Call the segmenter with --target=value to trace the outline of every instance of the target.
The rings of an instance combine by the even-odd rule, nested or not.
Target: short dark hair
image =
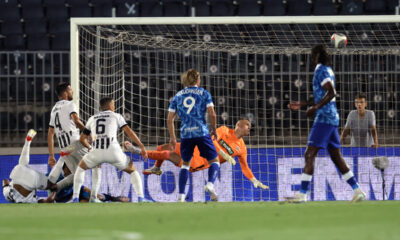
[[[61,82],[57,85],[56,90],[56,92],[57,96],[61,96],[66,90],[67,92],[67,90],[70,85],[70,84],[65,82]]]
[[[360,99],[365,98],[363,99],[367,100],[367,97],[365,93],[360,93],[358,94],[357,94],[355,99]]]
[[[100,110],[104,111],[108,109],[109,108],[109,104],[113,101],[113,98],[111,97],[105,97],[101,99],[100,102]]]
[[[321,44],[318,44],[313,47],[311,51],[311,57],[315,64],[322,63],[320,64],[327,65],[331,65],[331,58],[329,54],[326,49],[326,46]]]

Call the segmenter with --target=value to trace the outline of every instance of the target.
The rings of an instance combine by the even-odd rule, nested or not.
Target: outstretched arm
[[[148,158],[147,153],[147,152],[144,146],[140,140],[137,136],[135,132],[127,125],[125,125],[122,129],[128,136],[131,140],[137,144],[141,149],[141,153],[142,157],[146,160]]]
[[[247,153],[239,156],[238,157],[239,161],[243,174],[252,182],[254,187],[257,188],[259,187],[263,189],[269,189],[269,187],[265,185],[255,178],[255,177],[248,165],[247,160]]]

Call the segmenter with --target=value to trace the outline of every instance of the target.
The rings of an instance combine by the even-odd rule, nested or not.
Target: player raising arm
[[[9,179],[3,179],[2,184],[3,190],[3,194],[6,200],[10,202],[19,203],[49,203],[53,202],[56,193],[54,192],[46,199],[38,199],[36,193],[37,189],[44,190],[49,189],[52,185],[48,180],[48,178],[43,174],[29,167],[29,163],[30,159],[29,155],[30,149],[30,145],[32,140],[36,134],[35,130],[31,129],[28,133],[26,138],[25,143],[20,156],[18,165],[15,166],[10,174],[11,183]]]
[[[142,182],[141,178],[134,165],[128,156],[124,154],[118,142],[117,135],[119,129],[121,129],[127,134],[129,138],[139,146],[141,150],[141,154],[144,159],[147,159],[146,149],[132,129],[128,125],[122,115],[115,113],[115,104],[113,98],[107,97],[100,100],[100,108],[101,112],[90,117],[80,137],[80,142],[86,147],[90,149],[91,147],[87,140],[88,136],[92,133],[93,141],[93,148],[83,157],[78,166],[74,176],[73,197],[73,202],[79,202],[79,195],[84,179],[86,169],[99,168],[102,163],[108,163],[130,174],[133,187],[135,189],[139,202],[143,201],[144,197]],[[92,180],[91,202],[99,202],[97,195],[99,190],[101,178],[101,175],[96,175]]]
[[[314,164],[316,155],[321,148],[326,148],[330,154],[330,158],[339,170],[343,178],[352,188],[354,192],[351,202],[356,202],[361,201],[366,197],[365,193],[361,190],[357,181],[340,153],[340,142],[338,130],[339,120],[339,115],[337,109],[335,95],[335,77],[332,69],[330,66],[331,60],[325,46],[321,45],[315,45],[311,51],[311,58],[316,66],[313,79],[313,92],[315,104],[308,108],[306,113],[308,118],[315,116],[314,122],[309,136],[305,153],[305,163],[304,170],[301,177],[301,183],[300,192],[293,197],[284,198],[289,202],[303,203],[307,201],[307,193],[314,171]],[[296,104],[288,104],[294,110],[299,109]]]
[[[219,160],[221,164],[228,162],[234,165],[236,163],[233,157],[238,157],[239,162],[243,173],[253,184],[255,188],[259,187],[263,189],[268,189],[268,187],[255,178],[254,175],[248,165],[247,160],[247,149],[242,137],[250,135],[251,123],[246,119],[241,119],[236,124],[235,129],[231,129],[225,126],[221,126],[217,130],[218,139],[213,141],[215,147],[219,155]],[[180,143],[178,143],[174,151],[171,152],[168,144],[158,146],[156,151],[149,151],[147,152],[150,159],[157,160],[154,166],[148,169],[143,170],[143,174],[149,175],[150,174],[155,174],[159,175],[162,174],[161,166],[165,160],[169,160],[177,166],[181,167],[183,162],[180,154]],[[200,152],[195,148],[189,171],[192,172],[203,170],[210,167],[207,160],[200,156]],[[125,142],[124,146],[129,152],[137,153],[137,151],[130,142]]]

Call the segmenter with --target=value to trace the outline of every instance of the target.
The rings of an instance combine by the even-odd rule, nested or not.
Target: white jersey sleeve
[[[118,125],[119,130],[120,129],[125,126],[128,125],[126,121],[122,115],[117,113],[116,114],[117,121]]]

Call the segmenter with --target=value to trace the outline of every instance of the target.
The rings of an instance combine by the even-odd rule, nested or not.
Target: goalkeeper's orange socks
[[[312,179],[312,175],[306,174],[307,173],[302,173],[301,178],[301,180],[300,193],[305,194],[307,193],[310,183]]]
[[[344,180],[351,186],[353,190],[359,188],[359,185],[357,181],[354,176],[353,172],[350,169],[350,171],[342,175],[343,180]]]

